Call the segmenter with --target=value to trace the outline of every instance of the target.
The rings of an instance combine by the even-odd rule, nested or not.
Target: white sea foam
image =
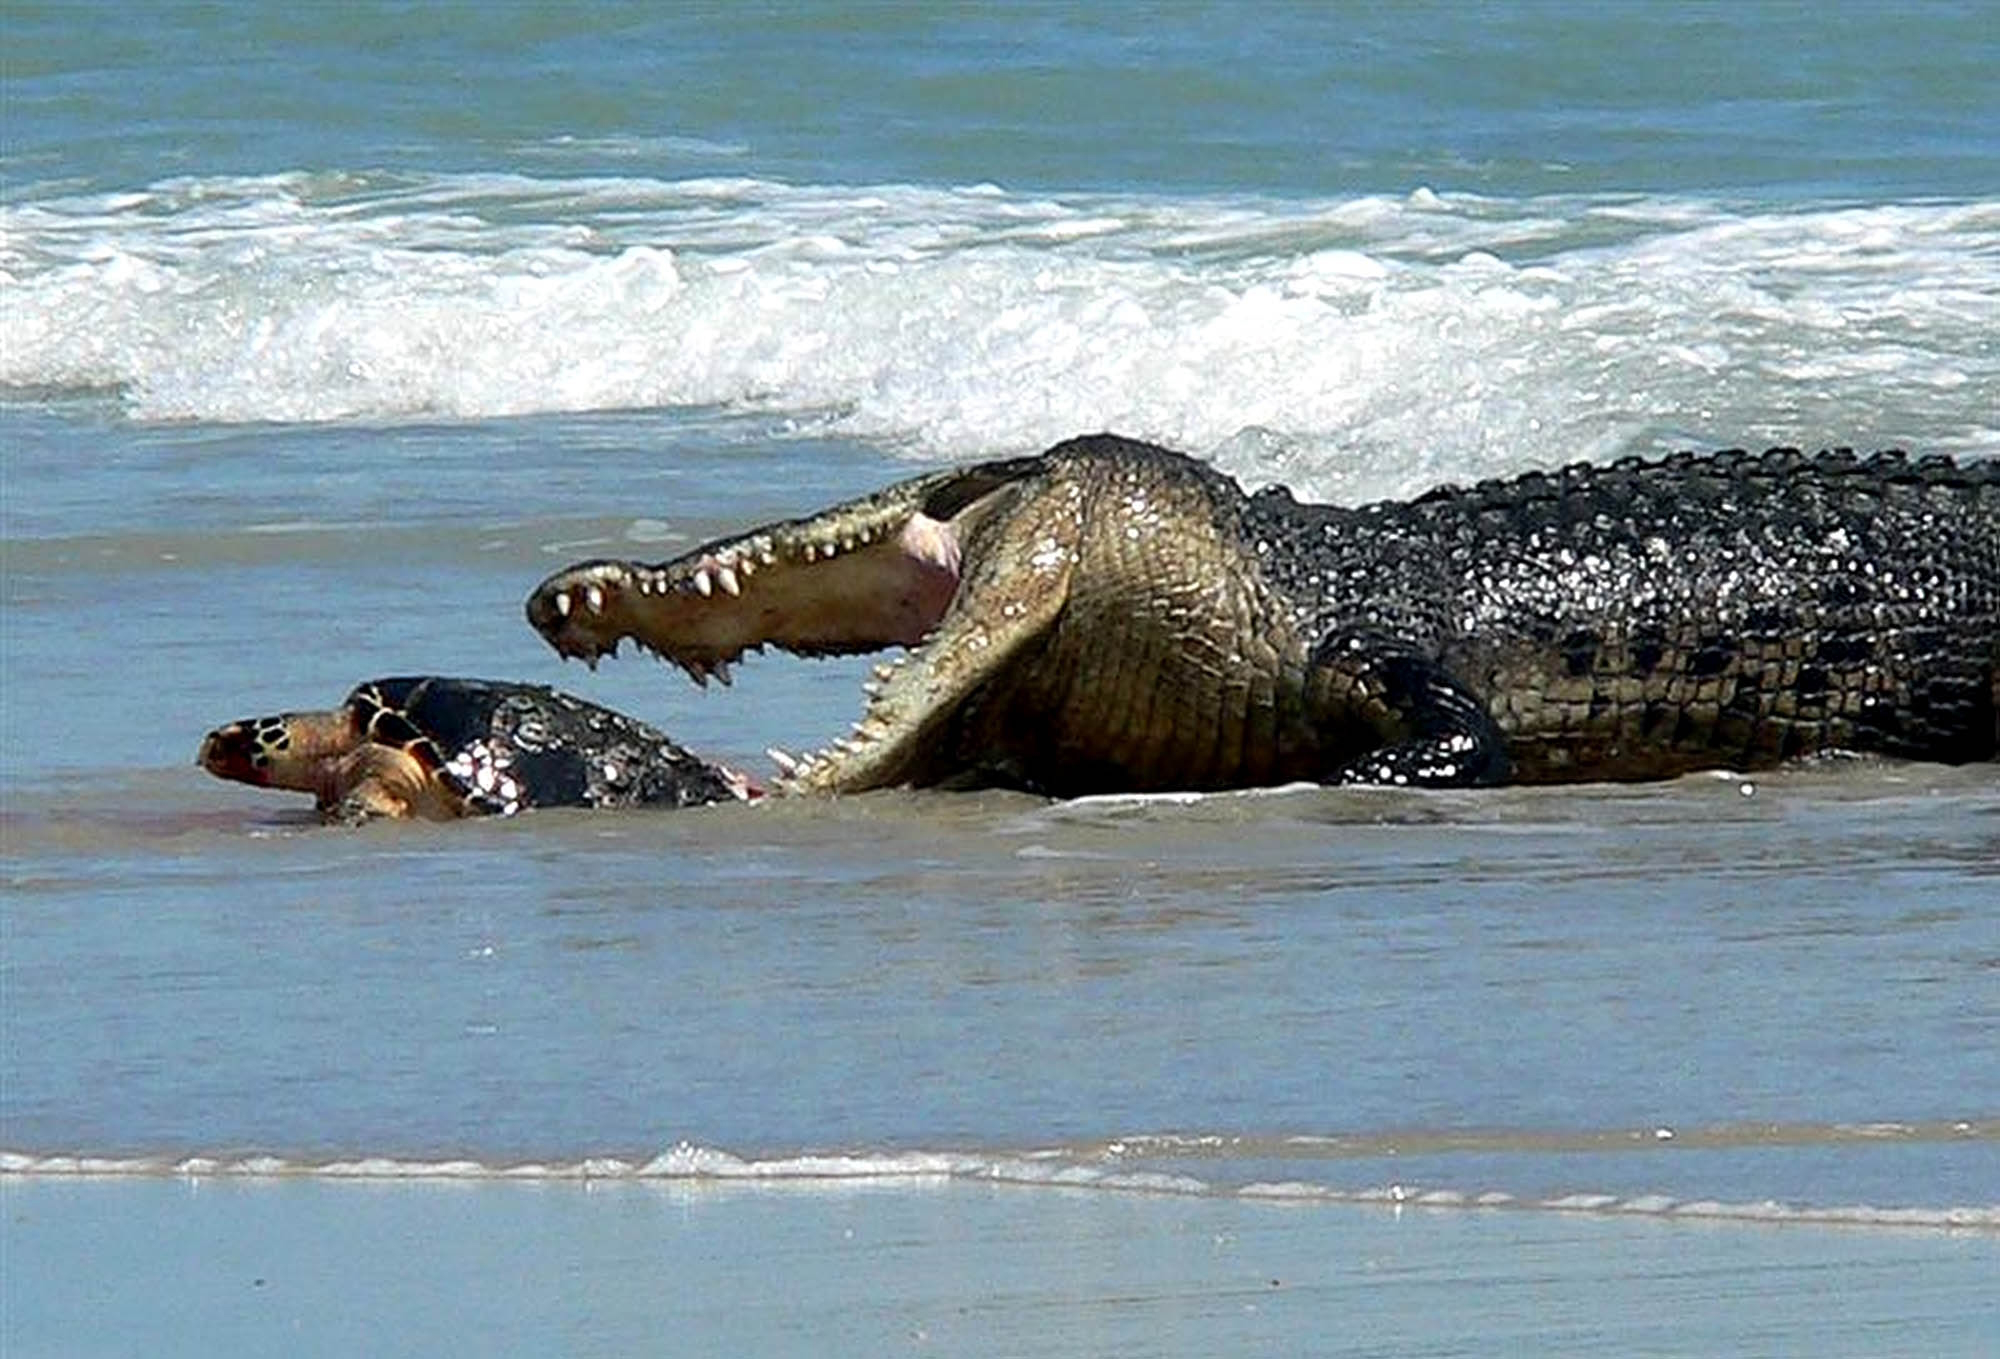
[[[385,420],[656,407],[722,408],[803,432],[859,437],[942,459],[1035,448],[1078,431],[1109,427],[1215,453],[1230,470],[1340,496],[1407,491],[1437,479],[1644,446],[1725,439],[1904,441],[1944,450],[2000,446],[1988,399],[2000,378],[2000,202],[1747,212],[1713,202],[1647,199],[1496,200],[1428,192],[1327,202],[1101,195],[1037,198],[992,187],[795,187],[761,181],[297,174],[169,181],[138,192],[17,202],[0,210],[0,387],[116,391],[139,420],[279,421]],[[1394,447],[1386,466],[1356,453]]]
[[[1370,1205],[1399,1209],[1533,1211],[1646,1217],[2000,1232],[2000,1204],[1929,1206],[1788,1203],[1771,1200],[1729,1201],[1651,1193],[1629,1194],[1578,1192],[1536,1197],[1494,1188],[1474,1189],[1397,1182],[1357,1188],[1304,1179],[1240,1182],[1122,1164],[1122,1153],[1062,1149],[1001,1153],[941,1151],[860,1152],[748,1158],[713,1148],[683,1143],[645,1162],[598,1156],[574,1161],[494,1164],[470,1159],[423,1160],[370,1156],[344,1160],[310,1161],[271,1156],[108,1157],[0,1152],[0,1178],[133,1178],[441,1182],[615,1182],[690,1187],[708,1184],[800,1189],[841,1185],[904,1188],[976,1182],[1030,1188],[1254,1200],[1276,1203]],[[1179,1145],[1184,1139],[1138,1139]]]

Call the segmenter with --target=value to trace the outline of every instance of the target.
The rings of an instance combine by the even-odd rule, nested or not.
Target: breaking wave
[[[1431,484],[1444,471],[1517,464],[1524,447],[1576,459],[1643,445],[1754,439],[1919,442],[1931,452],[1992,448],[2000,438],[1981,393],[2000,385],[2000,202],[1767,209],[1660,196],[1494,199],[1430,191],[1323,201],[1097,194],[1039,197],[993,187],[795,186],[762,180],[300,173],[170,180],[133,192],[27,198],[0,207],[0,390],[110,394],[138,421],[389,421],[663,407],[757,417],[767,430],[868,439],[930,460],[1036,448],[1083,429],[1110,427],[1216,453],[1225,466],[1338,496],[1353,447],[1406,449],[1392,494]]]

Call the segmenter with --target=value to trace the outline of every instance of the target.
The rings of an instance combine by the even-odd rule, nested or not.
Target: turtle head
[[[318,792],[328,761],[350,753],[358,742],[351,714],[344,709],[330,712],[287,713],[240,720],[215,729],[204,737],[196,760],[199,766],[217,777],[254,786]]]

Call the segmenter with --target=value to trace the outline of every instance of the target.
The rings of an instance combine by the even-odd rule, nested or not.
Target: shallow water
[[[1735,1248],[1687,1219],[1965,1229],[1986,1244],[2000,1210],[1999,775],[1862,762],[1652,785],[1424,796],[1323,791],[1050,805],[1020,796],[892,793],[836,803],[319,832],[294,802],[207,780],[190,763],[202,731],[233,716],[336,702],[358,679],[420,670],[560,683],[740,764],[825,741],[855,716],[865,663],[765,659],[706,694],[651,661],[564,668],[521,621],[521,600],[549,570],[594,554],[664,557],[731,527],[795,513],[939,462],[1021,451],[1106,426],[1190,448],[1244,479],[1349,502],[1590,457],[1771,441],[1994,455],[2000,324],[1994,29],[1978,4],[1886,11],[1704,10],[1405,7],[1335,20],[1302,8],[912,16],[867,5],[725,15],[502,8],[478,34],[385,8],[279,17],[259,6],[123,10],[115,34],[71,5],[10,9],[0,228],[0,1180],[38,1223],[94,1224],[99,1175],[172,1222],[180,1187],[282,1180],[299,1222],[325,1221],[325,1182],[560,1181],[559,1196],[615,1180],[624,1205],[727,1182],[878,1183],[877,1224],[950,1184],[942,1238],[1104,1241],[1129,1190],[1169,1217],[1480,1202],[1533,1210],[1505,1223],[1637,1218],[1713,1263]],[[1552,1229],[1513,1225],[1428,1275],[1434,1282]],[[1029,1187],[1026,1229],[986,1217],[988,1180]],[[1971,1351],[1979,1320],[1954,1293],[1938,1352]],[[720,1196],[744,1262],[763,1198]],[[1757,1348],[1758,1321],[1735,1314],[1713,1349]],[[215,1228],[224,1251],[260,1226],[239,1212]],[[413,1188],[388,1213],[413,1227],[432,1202]],[[1586,1246],[1550,1268],[1588,1280]]]
[[[1951,1356],[1990,1353],[1993,1238],[1979,1233],[1814,1230],[1597,1216],[1286,1205],[991,1186],[447,1185],[0,1180],[0,1232],[23,1276],[0,1330],[10,1356],[258,1353],[418,1355],[463,1351],[622,1355],[667,1349],[784,1355],[861,1354],[1454,1356],[1527,1351],[1550,1356],[1796,1354],[1862,1359],[1889,1351]]]
[[[1392,1184],[1539,1199],[1579,1192],[1835,1208],[1990,1209],[2000,1138],[1981,1093],[1993,1080],[1990,903],[2000,855],[2000,795],[1990,774],[1862,764],[1748,779],[1701,776],[1662,786],[1421,795],[1319,791],[1047,805],[1018,795],[889,794],[839,802],[628,815],[548,813],[502,822],[322,832],[269,797],[164,772],[98,780],[96,808],[68,792],[18,799],[9,816],[9,1126],[15,1145],[133,1159],[135,1170],[258,1151],[292,1166],[386,1158],[405,1174],[442,1160],[561,1166],[614,1157],[628,1174],[774,1173],[806,1150],[895,1176],[898,1151],[947,1154],[953,1175],[1174,1173],[1215,1192],[1292,1182],[1350,1194]],[[677,1142],[749,1159],[748,1170],[655,1160]]]

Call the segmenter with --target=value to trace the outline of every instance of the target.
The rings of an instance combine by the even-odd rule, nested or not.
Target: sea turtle
[[[377,817],[420,817],[437,820],[479,815],[509,815],[530,807],[686,806],[749,799],[759,792],[743,774],[702,760],[645,723],[546,686],[461,678],[410,675],[360,683],[335,710],[291,712],[233,722],[206,735],[196,761],[211,774],[243,783],[313,793],[325,822],[352,825]]]

